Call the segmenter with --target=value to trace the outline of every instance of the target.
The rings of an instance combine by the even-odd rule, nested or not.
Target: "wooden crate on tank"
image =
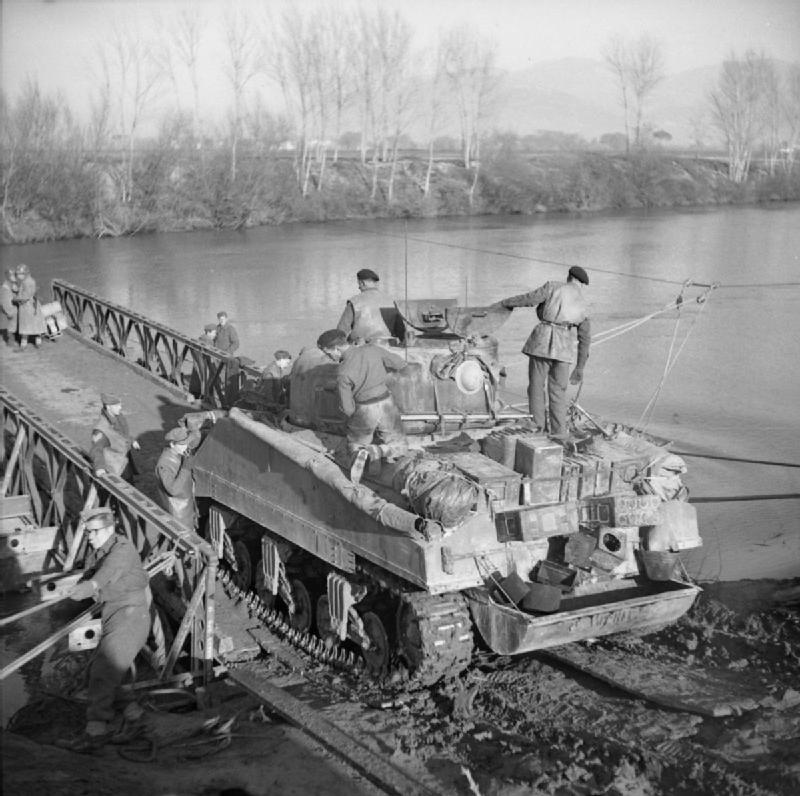
[[[449,454],[446,458],[451,461],[466,477],[482,486],[488,494],[491,502],[498,509],[516,507],[520,505],[520,493],[521,477],[519,473],[479,453],[467,452]]]
[[[524,476],[535,480],[546,479],[560,479],[562,473],[563,447],[545,437],[537,437],[533,438],[522,438],[517,441],[515,463],[515,469]]]

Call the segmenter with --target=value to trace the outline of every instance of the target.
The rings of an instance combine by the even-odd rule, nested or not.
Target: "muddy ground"
[[[688,615],[671,628],[644,638],[621,636],[578,647],[587,655],[619,660],[619,677],[634,688],[655,670],[662,692],[681,693],[690,709],[670,709],[612,687],[540,653],[509,660],[478,650],[471,668],[458,679],[427,689],[357,679],[310,662],[304,676],[293,675],[279,659],[263,658],[262,669],[369,746],[413,773],[434,792],[511,796],[519,794],[794,794],[800,790],[800,616],[790,604],[742,615],[705,593]],[[223,680],[214,685],[206,708],[200,711],[190,694],[144,695],[151,735],[157,741],[154,761],[134,762],[121,755],[143,757],[151,748],[109,746],[91,756],[68,753],[51,744],[82,727],[82,703],[42,693],[16,715],[3,738],[4,790],[10,794],[69,794],[376,793],[375,788],[280,718],[260,712],[258,700]],[[219,717],[219,723],[234,718],[230,746],[222,749],[202,722]],[[711,679],[714,693],[692,692],[691,677],[700,670]],[[703,708],[693,713],[692,698]]]

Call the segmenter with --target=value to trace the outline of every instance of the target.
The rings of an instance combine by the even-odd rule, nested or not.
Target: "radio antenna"
[[[409,311],[408,306],[408,247],[407,224],[407,219],[404,217],[404,290],[405,294],[404,305],[404,315],[407,317]],[[404,328],[404,342],[405,358],[408,362],[408,329]],[[404,327],[407,322],[404,318]]]

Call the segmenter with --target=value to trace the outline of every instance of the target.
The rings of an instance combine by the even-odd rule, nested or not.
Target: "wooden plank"
[[[434,792],[389,761],[375,753],[306,704],[262,677],[251,666],[231,669],[227,676],[264,702],[268,708],[336,754],[361,774],[386,792],[395,796],[433,796]]]
[[[771,697],[765,687],[754,685],[748,672],[702,669],[689,664],[666,660],[655,660],[640,656],[632,649],[609,649],[572,644],[546,650],[538,653],[543,657],[571,667],[637,697],[664,707],[709,717],[737,715],[745,711],[753,710],[770,701]]]

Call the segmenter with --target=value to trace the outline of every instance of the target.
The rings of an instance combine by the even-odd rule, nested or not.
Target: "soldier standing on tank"
[[[188,428],[180,426],[169,431],[165,436],[167,444],[160,455],[155,468],[158,504],[188,528],[194,529],[196,521],[196,512],[193,494],[192,465],[192,457],[189,452],[193,441],[193,434]]]
[[[92,551],[85,576],[73,588],[69,595],[72,600],[83,600],[92,597],[102,604],[102,631],[99,644],[89,672],[87,723],[84,732],[74,739],[60,741],[57,745],[79,752],[93,752],[110,740],[126,740],[135,734],[134,730],[143,728],[143,711],[136,702],[129,703],[123,711],[123,724],[116,739],[108,728],[115,716],[114,703],[117,689],[147,639],[150,628],[150,610],[151,596],[148,577],[136,548],[126,536],[115,533],[115,519],[110,507],[91,509],[83,515],[86,535]]]
[[[233,325],[228,320],[228,314],[224,311],[217,312],[218,324],[216,328],[216,336],[213,345],[218,348],[229,356],[233,356],[239,347],[240,343],[237,331]]]
[[[139,442],[131,437],[127,420],[123,414],[121,400],[115,395],[103,393],[101,399],[103,406],[99,417],[94,426],[91,437],[91,447],[89,453],[96,474],[101,475],[108,472],[122,477],[126,480],[130,480],[137,470],[131,456],[131,449],[140,450]]]
[[[421,367],[416,363],[408,363],[405,359],[381,346],[370,343],[358,346],[350,346],[343,331],[335,329],[324,332],[318,339],[318,346],[325,354],[338,363],[337,386],[341,409],[347,417],[347,438],[348,450],[353,458],[351,469],[351,480],[358,481],[369,453],[367,449],[377,440],[389,458],[394,458],[407,448],[407,440],[402,425],[401,414],[387,386],[388,372],[405,370],[410,367]]]
[[[348,299],[342,315],[336,327],[345,333],[351,343],[358,344],[362,342],[386,343],[394,336],[385,323],[381,309],[394,306],[393,300],[378,288],[379,276],[369,268],[357,271],[358,294]]]
[[[17,306],[14,302],[18,288],[15,269],[8,267],[5,271],[5,277],[0,287],[0,334],[7,345],[13,344],[17,326]]]
[[[530,292],[502,300],[499,304],[509,309],[526,306],[536,307],[539,322],[531,333],[522,350],[529,358],[529,385],[528,390],[529,406],[535,425],[544,430],[546,424],[545,393],[549,399],[549,432],[554,435],[563,435],[566,430],[566,391],[568,383],[577,384],[582,381],[584,367],[588,357],[591,338],[590,322],[587,316],[587,304],[583,291],[589,280],[585,270],[577,265],[569,269],[566,282],[550,281]],[[570,376],[570,365],[575,359],[575,344],[577,340],[577,363]]]

